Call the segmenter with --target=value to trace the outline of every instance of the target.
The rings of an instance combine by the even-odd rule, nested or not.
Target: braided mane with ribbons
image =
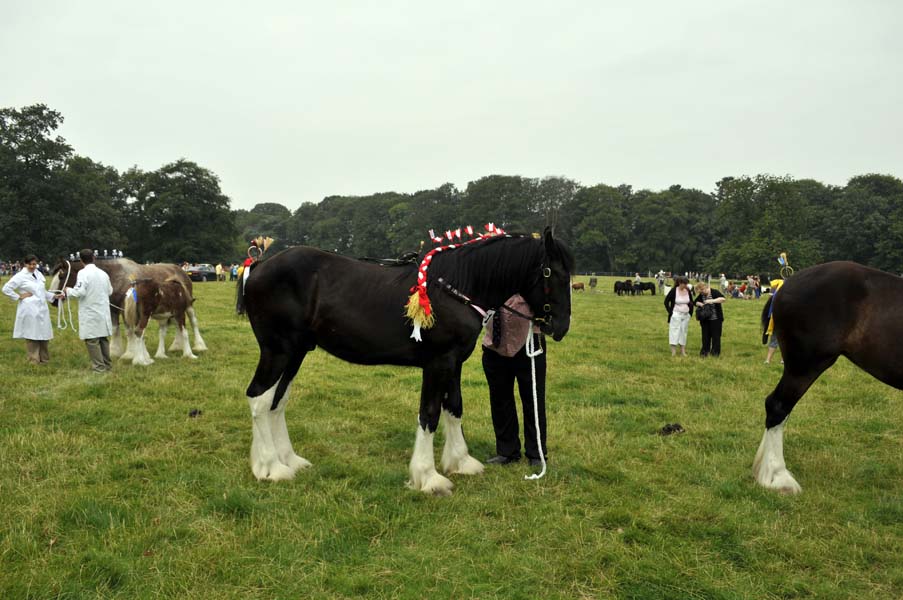
[[[429,231],[432,242],[441,243],[446,240],[454,242],[455,239],[462,240],[462,232],[472,239],[436,247],[429,251],[420,262],[417,273],[417,282],[410,289],[411,294],[405,308],[405,315],[413,324],[412,338],[419,342],[422,341],[421,329],[431,329],[435,323],[435,317],[428,294],[428,273],[429,267],[435,255],[444,251],[449,251],[505,234],[504,230],[491,223],[484,226],[487,233],[475,233],[472,226],[466,226],[463,230],[459,228],[453,231],[447,230],[444,237],[435,235],[434,230]]]

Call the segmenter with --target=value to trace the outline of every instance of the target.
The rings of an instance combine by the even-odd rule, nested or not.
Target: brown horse
[[[129,340],[130,346],[128,354],[133,355],[132,363],[145,366],[155,362],[149,356],[144,339],[144,333],[150,318],[159,322],[159,342],[155,358],[166,358],[165,343],[167,324],[172,321],[176,323],[176,339],[182,341],[183,357],[196,359],[187,340],[188,335],[185,326],[187,313],[194,301],[183,280],[174,276],[161,283],[153,279],[140,279],[126,292],[123,308],[124,321],[133,333]]]
[[[129,259],[97,260],[94,264],[109,275],[113,289],[110,299],[110,308],[113,327],[113,334],[111,342],[111,355],[128,360],[134,358],[124,351],[119,327],[119,323],[126,292],[137,279],[152,279],[161,283],[173,277],[182,282],[191,297],[192,283],[186,274],[177,265],[160,263],[141,265]],[[77,274],[84,266],[81,261],[72,261],[61,258],[53,270],[50,289],[55,290],[74,286]],[[193,328],[194,336],[193,351],[198,352],[208,349],[200,334],[194,307],[189,307],[187,314]],[[182,350],[183,339],[177,335],[169,350],[174,351]],[[127,338],[132,334],[127,330]],[[133,343],[130,339],[129,346]]]
[[[766,429],[754,461],[754,475],[759,485],[787,493],[797,493],[802,489],[785,465],[783,450],[783,430],[786,419],[812,383],[842,355],[879,380],[898,389],[903,389],[903,353],[899,350],[903,333],[903,278],[851,262],[831,262],[806,269],[790,277],[763,308],[762,323],[766,327],[771,316],[774,320],[774,328],[785,363],[781,379],[765,401]]]
[[[585,284],[582,282],[574,282],[576,283],[572,283],[572,290],[577,291],[585,291]]]

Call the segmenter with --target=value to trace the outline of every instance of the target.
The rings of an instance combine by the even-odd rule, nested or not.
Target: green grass
[[[799,497],[782,496],[755,486],[750,467],[764,424],[763,400],[780,376],[780,365],[765,366],[758,333],[759,301],[728,301],[721,359],[671,358],[667,344],[666,315],[660,297],[617,298],[610,293],[611,280],[600,280],[601,293],[575,294],[572,332],[560,343],[549,343],[548,419],[551,466],[544,480],[524,481],[525,465],[489,468],[479,477],[456,476],[452,498],[428,497],[404,488],[414,438],[420,371],[345,364],[317,350],[308,357],[293,388],[287,418],[296,451],[315,465],[288,483],[257,483],[249,469],[250,419],[244,391],[256,364],[257,348],[247,323],[232,316],[232,285],[201,283],[195,289],[202,330],[210,350],[193,363],[174,355],[147,368],[119,366],[108,377],[90,374],[85,347],[70,330],[56,334],[48,368],[26,365],[23,341],[10,339],[15,305],[0,303],[0,416],[0,598],[650,598],[903,598],[903,404],[898,392],[875,381],[843,359],[817,382],[794,411],[785,435],[785,458],[805,490]],[[494,451],[486,387],[476,354],[464,367],[465,425],[472,454],[482,460]],[[670,422],[681,422],[687,433],[663,438],[655,431]],[[699,327],[691,323],[689,351],[699,351]]]

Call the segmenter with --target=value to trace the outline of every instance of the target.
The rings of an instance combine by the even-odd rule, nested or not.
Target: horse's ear
[[[553,232],[551,226],[546,226],[543,233],[543,238],[546,251],[550,256],[555,255],[557,250],[553,237]]]

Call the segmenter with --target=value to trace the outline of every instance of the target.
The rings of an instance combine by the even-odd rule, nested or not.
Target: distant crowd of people
[[[667,275],[662,271],[654,275],[660,287],[665,293],[664,305],[668,314],[669,334],[669,344],[672,356],[686,356],[687,339],[689,324],[694,313],[700,324],[701,339],[700,357],[719,356],[721,352],[721,337],[725,318],[722,305],[728,298],[739,299],[760,299],[763,293],[770,292],[771,288],[763,288],[759,275],[748,275],[744,281],[729,281],[723,272],[720,276],[720,290],[711,287],[708,275],[698,274],[675,275],[673,279],[674,287],[668,289],[664,283]],[[772,335],[769,340],[765,364],[770,363],[774,354],[778,349],[777,339]],[[690,275],[700,275],[696,286],[690,287]],[[780,285],[778,280],[775,290]]]
[[[21,261],[0,261],[0,276],[11,276],[16,274],[25,268],[26,268],[26,264]],[[36,267],[37,271],[45,275],[49,274],[49,267],[43,261],[39,261]]]

